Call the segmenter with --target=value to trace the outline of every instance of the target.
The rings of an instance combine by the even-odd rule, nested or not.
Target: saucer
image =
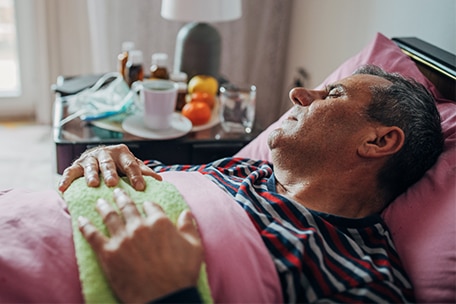
[[[190,132],[192,128],[192,124],[190,120],[178,113],[173,113],[171,120],[171,125],[169,128],[161,130],[155,130],[147,128],[144,123],[143,116],[138,114],[130,116],[125,119],[122,124],[122,128],[127,132],[133,135],[145,138],[152,139],[171,139],[183,136]]]
[[[111,131],[118,132],[122,133],[125,130],[122,128],[122,124],[121,122],[105,120],[103,119],[101,120],[95,120],[91,122],[92,125],[97,127],[100,128]]]
[[[191,131],[194,132],[196,132],[204,130],[211,128],[216,125],[220,123],[220,118],[218,114],[219,113],[213,113],[211,119],[205,124],[197,126],[193,126]]]

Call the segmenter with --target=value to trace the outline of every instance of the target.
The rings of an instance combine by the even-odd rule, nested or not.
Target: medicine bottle
[[[154,53],[151,58],[150,77],[152,79],[169,79],[169,75],[167,66],[168,56],[166,53]]]
[[[143,63],[143,56],[142,51],[138,50],[133,50],[129,52],[129,53],[124,75],[125,80],[130,87],[132,83],[138,80],[143,80],[144,76]]]
[[[118,72],[124,77],[126,64],[128,60],[128,53],[132,50],[133,50],[135,46],[134,42],[129,41],[125,41],[122,43],[121,52],[117,57],[118,61]]]
[[[182,72],[174,72],[170,74],[170,80],[171,80],[177,83],[178,87],[178,92],[177,97],[176,106],[175,110],[180,112],[186,103],[186,98],[188,89],[187,85],[187,81],[188,77],[186,73]]]

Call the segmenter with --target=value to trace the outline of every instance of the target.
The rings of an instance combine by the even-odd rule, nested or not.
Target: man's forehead
[[[348,87],[355,86],[359,88],[359,86],[367,87],[376,86],[389,86],[393,83],[392,82],[382,77],[376,75],[366,74],[353,74],[338,81],[334,84],[342,84],[346,87]]]
[[[335,83],[330,86],[343,88],[347,97],[356,100],[361,104],[367,104],[371,101],[374,87],[375,88],[383,87],[386,88],[392,85],[392,82],[382,77],[374,75],[368,74],[353,74]]]

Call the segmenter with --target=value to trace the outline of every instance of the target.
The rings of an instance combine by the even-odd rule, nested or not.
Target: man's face
[[[374,124],[368,121],[364,113],[371,99],[370,86],[389,86],[390,82],[377,76],[360,74],[348,77],[328,86],[325,90],[307,90],[303,88],[295,88],[290,91],[290,99],[295,104],[289,115],[283,122],[281,126],[270,134],[268,142],[273,154],[278,152],[280,160],[284,157],[294,162],[311,161],[326,161],[338,158],[342,161],[346,157],[355,153],[357,145],[364,139],[363,129]]]

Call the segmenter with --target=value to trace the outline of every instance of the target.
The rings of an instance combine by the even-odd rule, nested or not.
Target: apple
[[[188,93],[202,92],[214,96],[217,94],[218,90],[218,83],[217,79],[211,76],[207,75],[195,75],[189,80],[188,85]]]

